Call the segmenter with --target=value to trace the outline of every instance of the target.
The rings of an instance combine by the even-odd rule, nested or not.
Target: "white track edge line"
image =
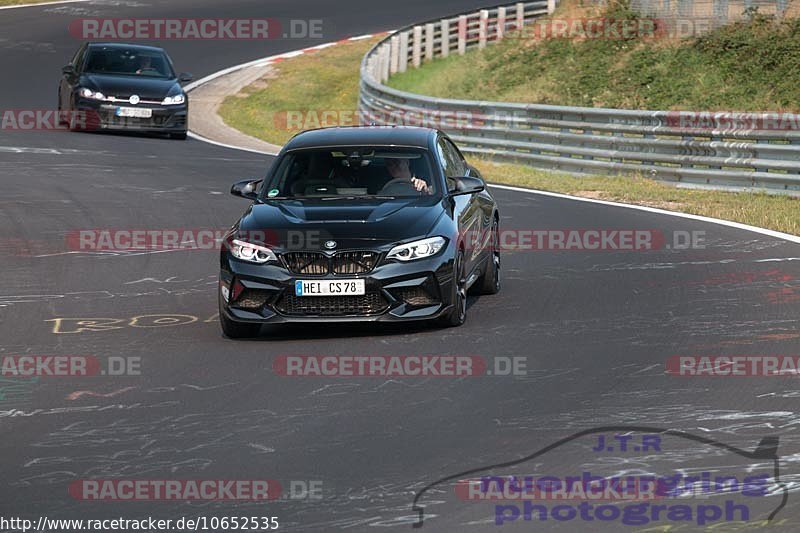
[[[737,222],[698,215],[667,210],[658,208],[589,198],[579,197],[566,194],[498,184],[489,183],[488,187],[534,194],[603,205],[633,209],[659,214],[672,216],[704,222],[713,223],[738,229],[750,231],[800,244],[800,236],[790,234]]]
[[[57,0],[55,1],[36,3],[23,4],[4,6],[0,6],[0,10],[15,9],[19,8],[36,7],[50,6],[55,5],[73,3],[82,3],[90,1],[88,0]]]
[[[189,137],[199,141],[211,144],[216,146],[263,155],[273,156],[277,156],[279,152],[270,152],[228,144],[206,138],[191,131],[187,133]]]

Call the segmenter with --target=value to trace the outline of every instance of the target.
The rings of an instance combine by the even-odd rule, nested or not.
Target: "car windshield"
[[[437,194],[437,182],[432,177],[431,166],[427,151],[413,148],[363,147],[345,147],[303,150],[285,154],[277,164],[276,169],[262,188],[261,199],[331,198],[412,197]]]
[[[109,48],[94,48],[90,50],[86,60],[85,72],[94,74],[123,75],[157,78],[174,78],[174,72],[168,58],[164,52],[155,50],[146,50],[131,48],[107,47]]]

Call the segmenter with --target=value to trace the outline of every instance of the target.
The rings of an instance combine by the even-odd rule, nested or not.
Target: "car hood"
[[[151,78],[135,76],[123,76],[92,74],[85,74],[83,78],[83,84],[108,96],[127,97],[136,94],[142,99],[163,100],[177,84],[177,79],[169,79]]]
[[[377,200],[290,200],[270,201],[252,206],[239,222],[239,230],[242,234],[264,232],[269,243],[286,248],[318,249],[328,240],[336,241],[338,249],[381,246],[426,236],[445,211],[442,200],[432,197]]]

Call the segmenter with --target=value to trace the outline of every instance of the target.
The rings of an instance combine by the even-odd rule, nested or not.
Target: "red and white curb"
[[[631,209],[703,222],[710,223],[752,232],[800,244],[800,236],[785,233],[731,221],[644,206],[573,196],[565,194],[490,183],[489,185],[493,188],[583,202],[615,207]],[[266,66],[306,54],[313,53],[326,48],[340,44],[382,36],[391,35],[393,31],[357,36],[304,49],[280,54],[234,66],[215,73],[190,84],[185,87],[187,92],[220,77],[246,68]],[[221,143],[190,132],[190,137],[207,143],[231,149],[273,156],[278,153],[268,152]]]

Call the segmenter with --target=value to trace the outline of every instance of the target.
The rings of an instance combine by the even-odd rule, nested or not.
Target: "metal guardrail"
[[[421,65],[422,61],[487,46],[554,10],[555,0],[542,0],[508,5],[415,25],[397,31],[371,49],[362,61],[359,111],[363,120],[376,124],[417,124],[435,126],[449,133],[464,151],[507,161],[524,162],[535,167],[572,173],[635,174],[662,180],[736,188],[761,188],[769,192],[800,191],[800,115],[780,113],[738,113],[629,110],[460,100],[436,98],[397,90],[384,85],[390,75]]]

